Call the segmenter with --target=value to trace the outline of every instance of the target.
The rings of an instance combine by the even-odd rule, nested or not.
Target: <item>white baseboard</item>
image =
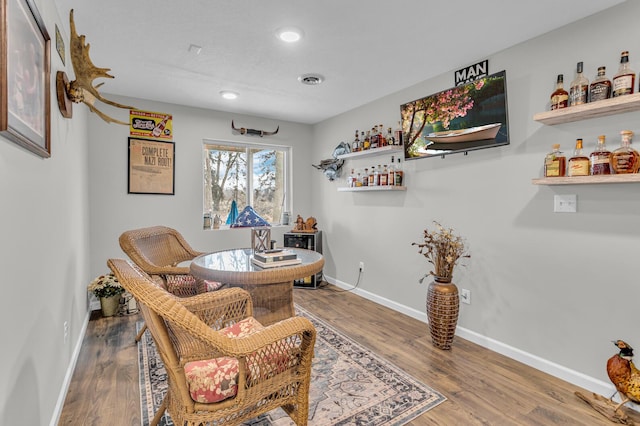
[[[52,417],[50,422],[50,426],[57,426],[64,404],[68,390],[83,343],[91,311],[90,309],[86,314],[84,321],[73,351],[64,379]]]
[[[506,356],[529,366],[592,392],[608,397],[614,394],[616,390],[612,383],[604,382],[579,372],[526,352],[506,344],[461,327],[456,327],[456,335],[488,349]],[[352,292],[367,299],[423,322],[427,323],[426,313],[406,306],[362,289],[356,288]],[[326,281],[343,289],[352,289],[354,286],[324,275]],[[640,412],[640,404],[627,403],[626,406]],[[619,401],[618,394],[615,399]]]

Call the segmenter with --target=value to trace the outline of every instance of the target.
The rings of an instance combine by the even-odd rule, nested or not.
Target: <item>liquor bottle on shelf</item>
[[[377,128],[377,125],[371,129],[370,140],[370,149],[374,149],[379,147],[379,140]]]
[[[361,147],[360,146],[360,142],[358,130],[355,131],[355,136],[354,140],[352,144],[352,152],[356,152],[360,151]]]
[[[395,167],[395,186],[402,186],[403,184],[403,173],[401,164],[401,160],[399,157],[397,160],[397,164]]]
[[[357,187],[361,187],[363,186],[362,175],[360,171],[358,171],[356,177],[355,186]]]
[[[363,150],[367,150],[370,149],[371,142],[370,137],[370,131],[367,131],[363,141]]]
[[[570,88],[570,96],[569,101],[571,106],[576,105],[584,104],[588,102],[588,97],[589,81],[583,74],[583,62],[577,62],[577,74],[575,78],[571,83]]]
[[[379,174],[380,186],[387,186],[388,184],[388,172],[387,165],[385,164],[381,173]]]
[[[624,130],[620,132],[621,134],[621,147],[613,151],[611,155],[611,164],[614,174],[626,174],[637,173],[640,166],[640,155],[636,150],[631,147],[633,132],[629,130]]]
[[[401,121],[398,121],[398,125],[394,133],[394,145],[402,145],[403,143],[403,136],[402,125]]]
[[[373,167],[374,172],[373,173],[374,178],[373,185],[375,186],[379,186],[380,184],[380,171],[381,167],[379,164],[376,169],[376,167]]]
[[[364,172],[362,179],[362,186],[368,186],[369,180],[369,169],[365,167]]]
[[[375,167],[371,167],[369,170],[368,175],[368,186],[374,186],[375,178]]]
[[[559,74],[557,77],[556,90],[552,93],[550,98],[551,102],[551,110],[554,110],[568,107],[568,101],[569,95],[567,91],[563,87],[563,74]]]
[[[621,59],[619,69],[612,79],[612,97],[616,97],[634,93],[635,79],[635,71],[632,70],[629,65],[628,51],[623,51],[621,54]]]
[[[590,155],[590,175],[606,175],[611,174],[611,152],[606,148],[605,141],[606,138],[605,135],[600,135],[596,146],[594,150]]]
[[[387,145],[386,139],[384,133],[384,129],[382,124],[381,124],[377,126],[378,142],[378,147],[383,147]]]
[[[589,90],[590,102],[592,102],[607,99],[611,97],[612,85],[611,81],[605,76],[606,70],[606,66],[599,66],[596,78],[591,82]]]
[[[571,177],[576,176],[588,176],[590,167],[589,158],[583,154],[583,140],[579,137],[576,141],[575,149],[572,157],[568,161],[567,171],[567,175]]]
[[[356,175],[355,177],[354,169],[351,169],[351,172],[347,179],[347,186],[349,187],[353,187],[357,186],[355,184]]]
[[[560,144],[553,144],[553,150],[545,156],[544,171],[544,177],[561,177],[565,176],[566,172],[566,158],[559,149],[560,149]]]
[[[390,145],[395,145],[395,142],[393,134],[391,127],[389,127],[387,131],[386,141],[387,145],[392,146]]]
[[[391,156],[391,161],[388,172],[388,185],[395,185],[395,173],[394,156]]]

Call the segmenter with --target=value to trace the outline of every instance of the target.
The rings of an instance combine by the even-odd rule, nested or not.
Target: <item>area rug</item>
[[[391,363],[332,327],[302,308],[296,306],[296,313],[310,319],[317,331],[310,392],[309,426],[347,425],[398,426],[405,424],[446,400],[443,395],[413,378]],[[167,388],[165,370],[156,350],[148,329],[138,343],[142,418],[142,426],[147,426],[162,402]],[[276,409],[243,424],[249,426],[289,426],[294,424],[282,409]],[[161,426],[174,425],[166,412],[160,423]]]

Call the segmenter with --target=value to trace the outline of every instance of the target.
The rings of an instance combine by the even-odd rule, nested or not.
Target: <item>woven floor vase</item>
[[[113,316],[118,313],[119,307],[120,295],[114,295],[116,296],[104,297],[100,297],[101,310],[104,317],[108,317]]]
[[[444,350],[450,350],[455,333],[459,311],[459,299],[457,286],[451,282],[451,278],[438,277],[434,277],[434,281],[429,284],[428,288],[426,308],[427,312],[429,329],[434,346]]]

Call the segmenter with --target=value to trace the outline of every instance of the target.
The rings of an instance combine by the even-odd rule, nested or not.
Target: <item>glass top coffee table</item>
[[[264,325],[268,325],[290,317],[294,316],[293,291],[293,280],[313,275],[321,271],[324,265],[324,259],[321,254],[310,250],[295,248],[287,248],[287,250],[294,251],[302,261],[300,264],[263,269],[250,262],[253,250],[249,248],[241,248],[221,251],[201,255],[193,259],[190,266],[191,274],[196,278],[220,282],[232,287],[239,287],[245,289],[251,294],[254,310],[254,317]]]

